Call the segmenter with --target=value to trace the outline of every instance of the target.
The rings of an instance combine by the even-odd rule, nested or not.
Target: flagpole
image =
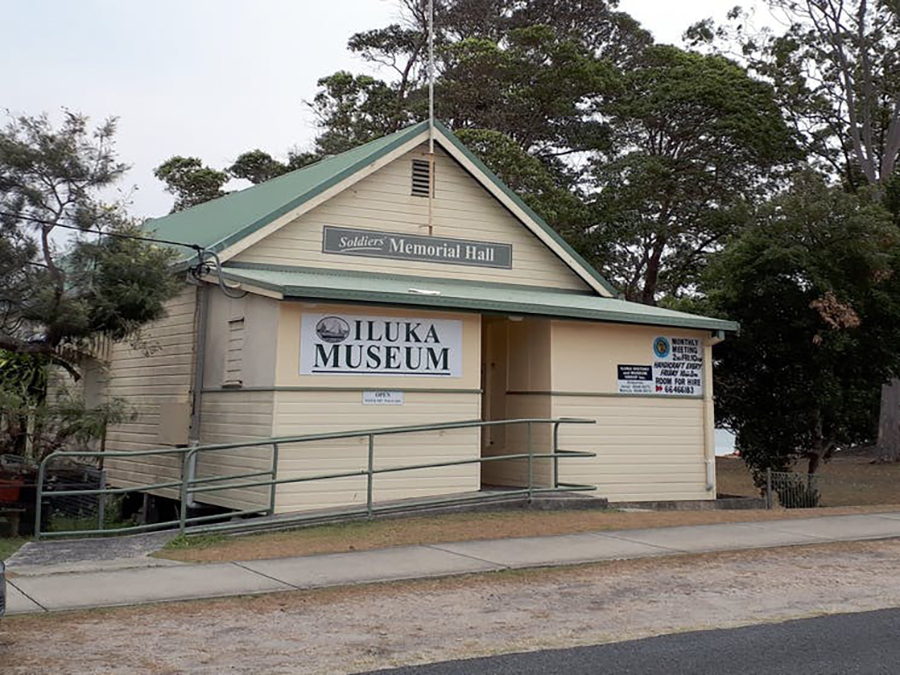
[[[435,176],[434,137],[435,133],[434,118],[434,0],[428,0],[427,13],[428,47],[428,68],[429,122],[429,185],[428,208],[428,235],[433,235]]]

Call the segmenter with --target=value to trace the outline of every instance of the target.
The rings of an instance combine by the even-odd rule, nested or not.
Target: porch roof
[[[223,266],[223,274],[229,281],[271,292],[285,299],[309,299],[427,307],[435,309],[475,311],[519,315],[526,315],[708,330],[737,331],[740,327],[733,321],[707,317],[600,296],[592,293],[516,285],[471,282],[450,279],[354,272],[335,270],[231,263]]]

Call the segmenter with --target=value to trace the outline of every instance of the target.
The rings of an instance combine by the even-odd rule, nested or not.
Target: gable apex
[[[420,123],[308,166],[189,209],[147,222],[146,226],[158,238],[198,245],[217,253],[223,263],[236,256],[309,211],[323,204],[365,178],[398,159],[428,140],[429,126],[427,122]],[[566,266],[589,287],[603,297],[617,297],[616,290],[489,169],[442,123],[434,122],[435,143]]]

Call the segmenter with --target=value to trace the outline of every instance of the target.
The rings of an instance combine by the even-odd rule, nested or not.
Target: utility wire
[[[136,235],[113,232],[104,232],[100,230],[95,230],[37,218],[31,216],[6,212],[0,212],[0,217],[10,217],[28,221],[37,224],[63,228],[77,231],[105,236],[138,240],[190,248],[196,251],[204,250],[204,247],[194,243],[185,243]]]
[[[226,284],[222,271],[222,267],[219,257],[215,252],[195,243],[188,244],[174,241],[136,235],[88,229],[33,217],[26,215],[7,212],[0,212],[0,217],[9,217],[27,221],[37,224],[53,226],[93,234],[178,246],[194,249],[198,256],[198,264],[191,268],[192,275],[200,281],[202,271],[211,272],[212,268],[206,260],[206,256],[215,259],[215,272],[218,284],[223,294],[230,298],[237,299],[245,297],[248,293],[247,291],[238,294],[232,293],[235,289]]]

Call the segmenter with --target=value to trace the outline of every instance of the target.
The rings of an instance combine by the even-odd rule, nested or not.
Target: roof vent
[[[411,194],[414,196],[429,197],[430,180],[429,160],[412,159],[412,177]]]

